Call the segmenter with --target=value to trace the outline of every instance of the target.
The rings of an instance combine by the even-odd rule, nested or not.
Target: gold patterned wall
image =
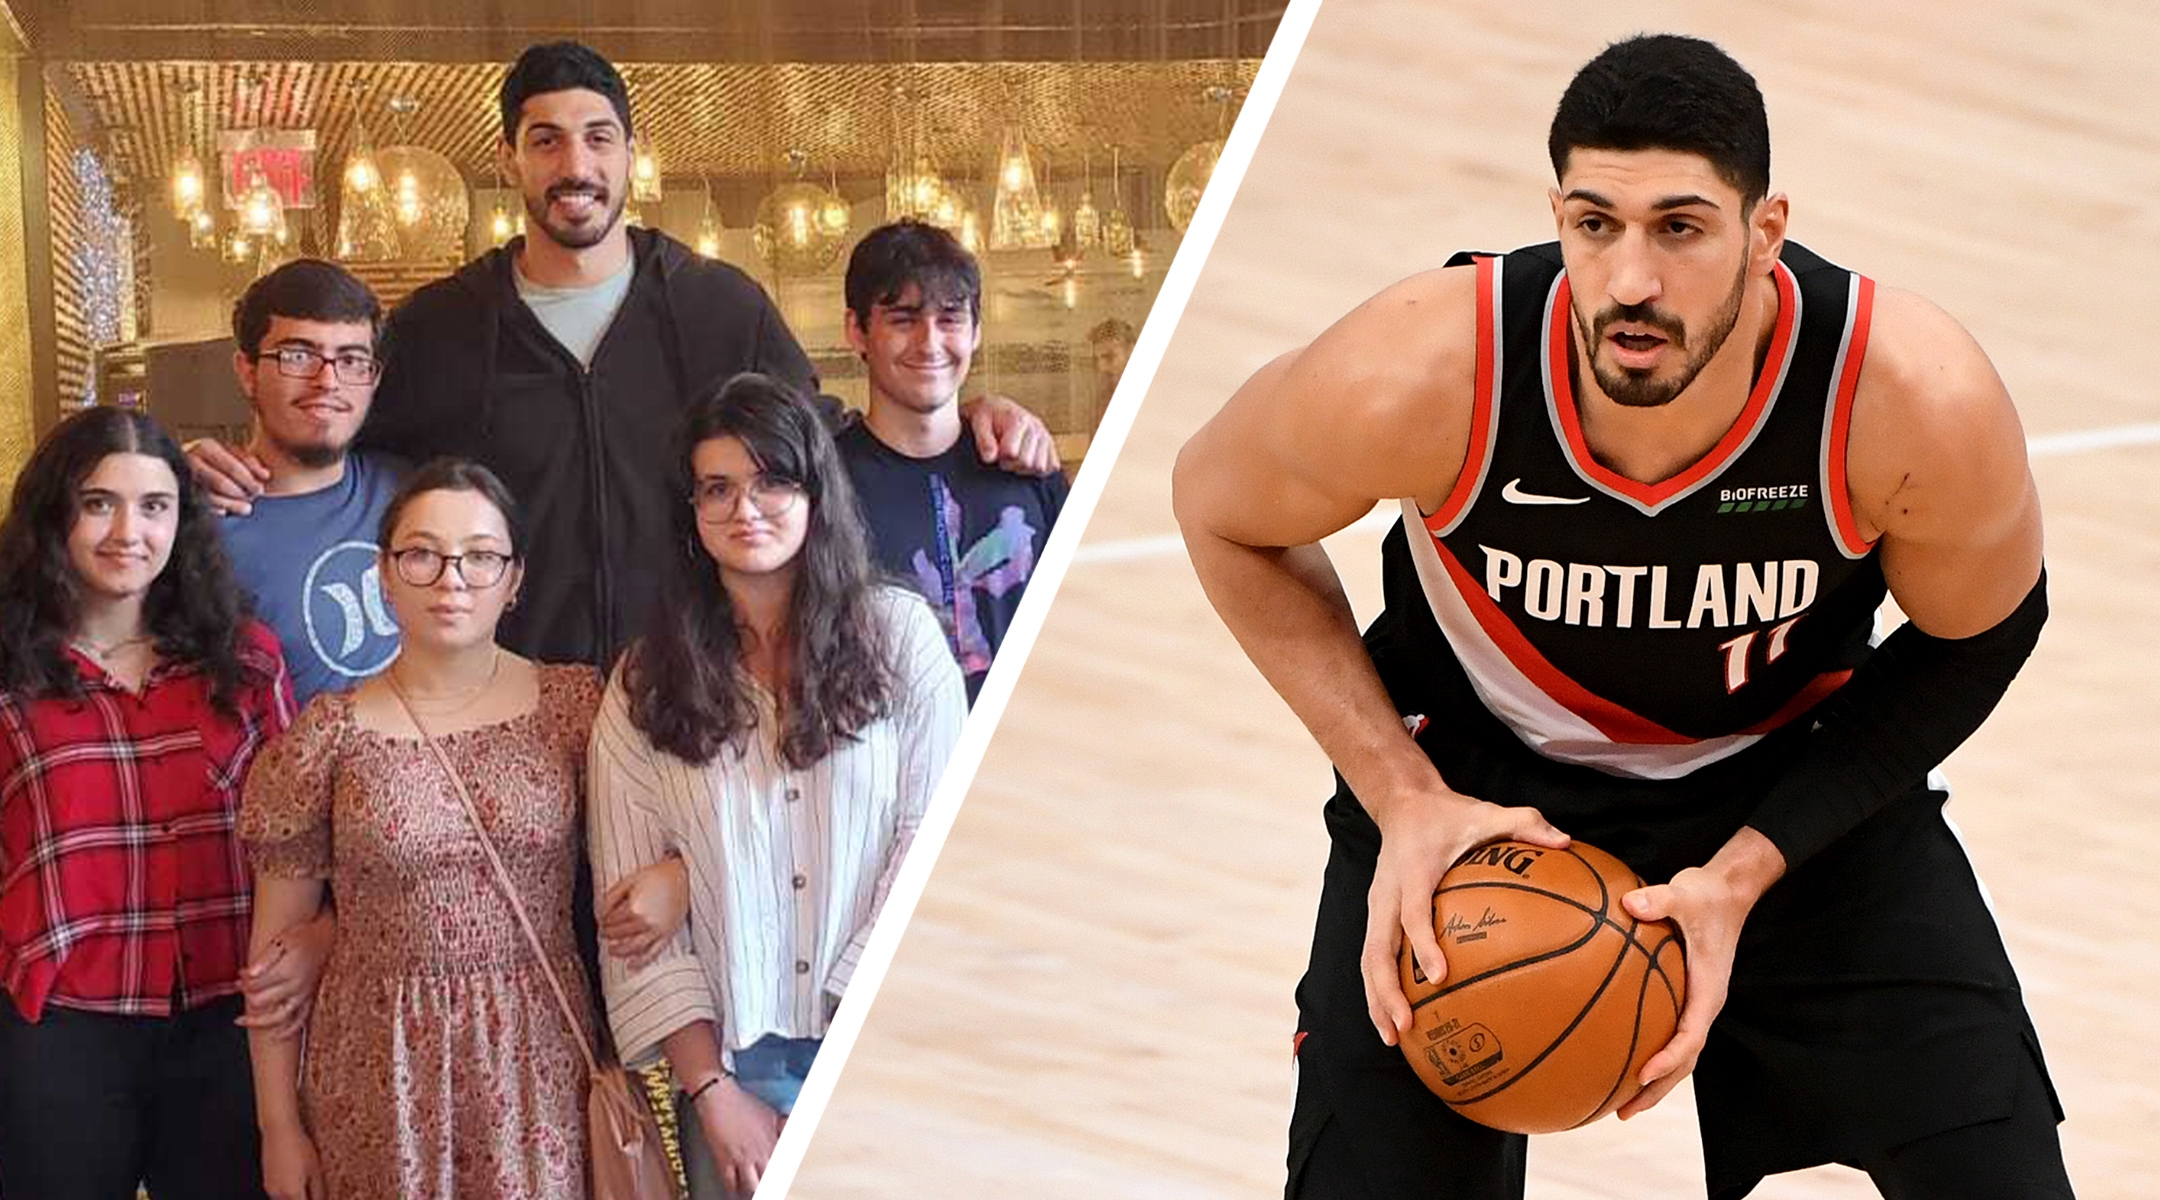
[[[839,261],[821,273],[781,278],[758,258],[746,235],[759,201],[787,176],[787,151],[807,154],[807,174],[868,214],[883,212],[886,173],[902,140],[920,147],[933,167],[962,190],[985,191],[1002,130],[1024,128],[1046,194],[1069,207],[1087,184],[1102,211],[1126,211],[1149,254],[1126,265],[1097,253],[1080,266],[1054,264],[1049,250],[1000,252],[987,258],[986,314],[996,315],[973,379],[1037,411],[1060,435],[1091,433],[1105,389],[1087,354],[1085,332],[1106,317],[1141,324],[1177,241],[1163,209],[1164,178],[1189,147],[1220,135],[1260,65],[1256,58],[886,62],[623,62],[641,141],[660,154],[671,200],[641,218],[689,241],[700,220],[700,192],[728,233],[721,250],[771,288],[834,393],[859,402],[860,368],[839,332]],[[136,245],[173,247],[178,227],[164,194],[172,165],[189,146],[210,162],[219,130],[307,130],[314,134],[317,204],[294,223],[300,253],[327,254],[337,221],[336,181],[363,121],[375,145],[415,144],[445,155],[471,190],[476,221],[501,197],[494,169],[502,62],[200,60],[53,62],[45,78],[85,122],[123,207],[138,216]],[[221,268],[212,249],[137,260],[136,302],[145,339],[182,340],[215,335],[247,270]],[[457,265],[454,259],[364,266],[359,271],[389,304]],[[55,155],[55,197],[65,184]]]
[[[86,234],[83,198],[74,167],[75,157],[85,144],[55,92],[45,90],[46,147],[52,275],[56,384],[59,412],[63,416],[81,406],[90,388],[95,355],[89,333],[88,281],[81,271],[81,257],[72,251],[83,244]]]
[[[22,152],[25,124],[19,107],[20,63],[0,55],[0,487],[9,492],[34,443],[32,340],[28,293],[25,217],[30,201]]]
[[[1025,127],[1034,151],[1062,180],[1076,177],[1090,152],[1097,172],[1108,172],[1110,146],[1119,146],[1127,169],[1165,170],[1192,142],[1214,136],[1225,110],[1206,95],[1212,85],[1243,92],[1257,71],[1258,59],[1204,59],[1157,62],[689,64],[623,64],[641,137],[662,154],[668,174],[761,179],[783,171],[786,150],[805,150],[817,174],[876,177],[887,168],[895,138],[895,88],[907,90],[906,118],[919,121],[938,169],[972,175],[986,168],[1001,123],[1015,119]],[[67,64],[64,72],[104,132],[115,182],[160,185],[184,145],[207,151],[208,129],[313,129],[324,162],[340,161],[352,145],[354,119],[364,118],[377,145],[403,141],[443,152],[475,184],[490,179],[501,125],[495,105],[504,65],[394,62],[86,62]],[[386,108],[392,96],[417,102],[409,117],[394,117]]]
[[[1115,13],[1072,7],[1071,57],[1000,58],[1013,44],[990,35],[974,57],[876,61],[848,55],[777,59],[768,45],[753,57],[621,56],[641,141],[660,155],[669,199],[642,209],[638,220],[687,240],[713,224],[725,230],[720,254],[752,271],[775,295],[836,393],[856,401],[860,368],[838,332],[838,268],[786,277],[760,259],[748,234],[760,202],[789,176],[792,151],[808,157],[806,175],[864,214],[884,212],[886,177],[901,142],[919,148],[931,167],[964,192],[985,192],[1003,131],[1024,129],[1046,197],[1070,207],[1086,189],[1105,215],[1131,215],[1136,254],[1056,262],[1048,249],[986,255],[986,313],[998,314],[974,380],[1030,406],[1063,435],[1091,432],[1105,385],[1091,369],[1084,332],[1108,316],[1139,325],[1179,239],[1164,212],[1165,179],[1187,149],[1221,135],[1258,70],[1257,43],[1210,10],[1176,44],[1191,57],[1173,57],[1169,7]],[[190,249],[166,197],[172,164],[189,149],[215,166],[221,131],[290,130],[312,133],[315,204],[294,217],[295,252],[327,255],[339,215],[337,178],[363,124],[376,146],[411,143],[445,155],[471,191],[476,222],[505,197],[493,163],[500,136],[496,98],[508,56],[458,62],[399,38],[347,59],[316,50],[281,58],[247,41],[175,37],[173,57],[74,55],[110,31],[95,0],[77,9],[54,4],[46,82],[51,271],[50,313],[37,304],[39,412],[69,411],[94,389],[104,401],[134,393],[152,350],[217,335],[253,264],[223,262],[215,248]],[[90,232],[114,236],[100,186],[84,198],[73,157],[85,145],[94,152],[122,217],[133,220],[131,244],[115,244],[136,285],[122,303],[137,320],[101,369],[90,333],[92,299],[107,302],[111,276],[72,253]],[[391,303],[486,241],[470,231],[457,257],[375,265],[360,272]],[[1098,22],[1111,31],[1132,25],[1110,58],[1086,58]],[[359,48],[323,29],[322,39],[348,52]],[[318,0],[291,0],[322,17]]]

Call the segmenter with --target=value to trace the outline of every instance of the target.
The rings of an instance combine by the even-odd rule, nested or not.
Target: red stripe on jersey
[[[1833,527],[1846,552],[1856,557],[1868,553],[1875,544],[1860,537],[1857,521],[1851,509],[1847,478],[1847,451],[1851,410],[1857,389],[1857,382],[1868,341],[1874,292],[1874,280],[1859,275],[1849,342],[1832,413],[1826,459],[1828,495],[1825,499],[1834,517]]]
[[[1748,734],[1764,734],[1780,728],[1806,712],[1841,687],[1853,675],[1851,670],[1841,670],[1818,675],[1768,718],[1742,731]]]
[[[1437,511],[1424,519],[1428,530],[1443,530],[1459,516],[1477,490],[1490,447],[1494,383],[1498,367],[1494,359],[1493,346],[1496,315],[1493,302],[1493,288],[1496,259],[1483,256],[1476,258],[1476,367],[1470,439],[1457,481]]]
[[[1772,271],[1779,293],[1779,309],[1767,358],[1744,408],[1724,437],[1702,458],[1678,474],[1655,484],[1644,484],[1621,475],[1600,464],[1591,453],[1583,433],[1568,364],[1570,342],[1571,286],[1565,273],[1558,281],[1548,336],[1551,388],[1557,416],[1574,466],[1597,485],[1646,505],[1656,505],[1703,481],[1725,465],[1746,445],[1768,411],[1769,401],[1789,359],[1798,307],[1796,284],[1789,269],[1779,262]]]
[[[1485,633],[1529,682],[1552,700],[1593,726],[1598,732],[1614,743],[1649,745],[1690,745],[1702,740],[1681,735],[1589,691],[1553,665],[1528,640],[1485,591],[1484,587],[1437,538],[1433,545],[1456,590]]]

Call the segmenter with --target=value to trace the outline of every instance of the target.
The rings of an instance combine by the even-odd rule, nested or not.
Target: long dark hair
[[[195,664],[210,680],[212,703],[227,716],[234,715],[240,688],[263,678],[271,668],[260,656],[244,652],[238,636],[249,610],[236,585],[209,508],[178,445],[157,422],[137,411],[95,406],[64,419],[37,447],[15,484],[9,509],[0,526],[0,689],[19,694],[81,695],[81,678],[64,650],[80,616],[81,590],[66,549],[82,483],[108,454],[133,453],[158,458],[170,468],[178,485],[178,523],[167,564],[151,584],[143,606],[144,622],[162,658]]]
[[[698,444],[720,437],[739,438],[761,471],[799,484],[810,507],[783,635],[792,663],[782,703],[781,753],[790,766],[803,769],[830,754],[834,746],[890,712],[897,681],[890,644],[873,611],[875,580],[853,489],[831,437],[810,403],[788,385],[762,374],[739,374],[690,407],[674,465],[674,541],[661,602],[646,638],[632,651],[624,672],[631,721],[657,747],[685,761],[702,765],[756,724],[738,619],[715,561],[703,546],[690,500],[694,483],[692,459]]]

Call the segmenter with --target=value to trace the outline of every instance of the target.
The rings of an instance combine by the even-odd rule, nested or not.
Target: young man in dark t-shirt
[[[878,562],[927,596],[942,618],[973,701],[1016,609],[1067,492],[1062,476],[1031,477],[987,466],[964,439],[957,397],[980,339],[980,267],[949,232],[911,219],[880,227],[865,237],[853,252],[846,275],[847,337],[866,365],[870,400],[865,418],[837,435],[858,494]]]

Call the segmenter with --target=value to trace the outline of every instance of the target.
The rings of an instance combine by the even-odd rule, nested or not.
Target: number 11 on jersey
[[[1749,681],[1752,647],[1763,631],[1750,631],[1723,643],[1718,648],[1725,657],[1725,681],[1728,694],[1735,693]],[[1784,621],[1768,630],[1764,660],[1766,665],[1776,661],[1784,654],[1789,634],[1805,614]]]

